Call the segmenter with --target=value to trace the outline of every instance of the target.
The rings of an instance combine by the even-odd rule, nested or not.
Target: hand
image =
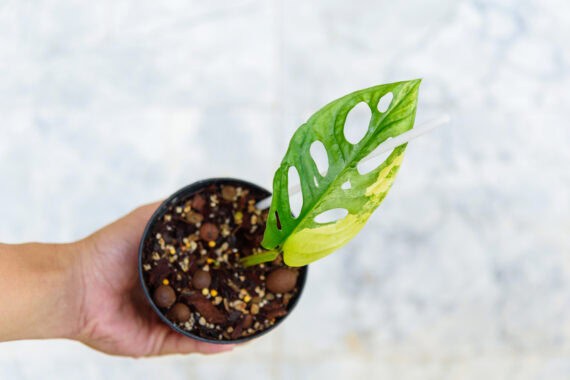
[[[135,357],[179,353],[191,353],[195,352],[208,354],[231,350],[233,346],[204,343],[184,336],[174,331],[161,321],[145,299],[138,276],[138,250],[144,227],[159,203],[141,207],[76,244],[76,271],[79,284],[79,324],[75,338],[96,349],[110,354],[131,356]]]

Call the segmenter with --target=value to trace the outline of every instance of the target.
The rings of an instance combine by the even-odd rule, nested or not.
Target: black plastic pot
[[[288,317],[300,298],[306,282],[307,272],[307,267],[300,268],[298,282],[299,291],[293,299],[288,303],[288,313],[275,322],[276,323],[265,330],[249,336],[232,340],[222,340],[208,339],[189,332],[180,328],[168,319],[159,308],[155,304],[149,289],[144,279],[143,272],[143,260],[144,244],[155,222],[164,216],[170,205],[175,204],[181,198],[186,198],[213,184],[220,185],[243,186],[241,187],[250,188],[267,196],[272,195],[269,191],[259,186],[243,180],[228,178],[213,178],[196,182],[185,187],[176,192],[161,204],[152,216],[147,225],[142,236],[139,251],[139,277],[145,295],[151,306],[161,319],[165,323],[177,332],[191,338],[209,343],[226,344],[232,344],[245,342],[263,335],[269,332],[280,324]]]

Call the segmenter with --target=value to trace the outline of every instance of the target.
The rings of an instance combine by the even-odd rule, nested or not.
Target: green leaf
[[[328,255],[348,242],[360,231],[370,216],[383,200],[394,180],[403,159],[405,145],[396,148],[382,164],[373,170],[361,176],[356,165],[384,141],[411,129],[414,123],[420,79],[372,87],[349,94],[330,103],[311,116],[307,122],[297,129],[290,142],[287,152],[274,176],[272,202],[262,245],[267,249],[282,249],[285,263],[290,266],[303,266]],[[365,136],[355,144],[348,142],[344,135],[344,126],[349,112],[362,101],[371,109],[371,118]],[[290,209],[288,174],[290,167],[295,167],[300,175],[303,203],[299,216],[294,217]],[[316,141],[323,143],[328,155],[328,169],[324,177],[320,174],[310,154],[310,145]],[[328,223],[318,223],[314,219],[325,211],[338,208],[347,209],[347,217]],[[378,110],[378,103],[382,97],[390,92],[394,97],[385,113]],[[350,188],[344,190],[341,186],[350,180]]]

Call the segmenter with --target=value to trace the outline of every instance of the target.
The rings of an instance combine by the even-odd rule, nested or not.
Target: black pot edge
[[[260,332],[246,337],[233,340],[220,340],[208,339],[191,333],[180,328],[169,320],[155,304],[144,280],[142,264],[144,243],[151,228],[156,219],[167,207],[171,203],[175,201],[181,196],[186,196],[208,185],[215,184],[241,185],[254,188],[270,196],[271,192],[257,185],[250,182],[238,179],[222,177],[220,178],[213,178],[197,181],[180,189],[167,198],[157,209],[148,221],[141,238],[138,255],[138,261],[139,279],[145,295],[152,308],[164,323],[177,332],[193,339],[204,342],[218,344],[234,344],[243,343],[259,337],[271,331],[283,322],[291,313],[297,304],[302,295],[306,282],[308,266],[300,267],[299,290],[296,297],[290,301],[287,314],[275,322],[275,324]]]

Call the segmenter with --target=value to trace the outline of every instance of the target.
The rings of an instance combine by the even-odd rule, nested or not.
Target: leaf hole
[[[301,211],[303,203],[302,191],[300,185],[300,179],[299,174],[295,166],[290,166],[288,172],[288,182],[289,186],[288,190],[289,198],[289,202],[292,215],[295,219],[298,217]],[[299,191],[296,191],[296,188],[291,186],[294,184],[298,184]]]
[[[382,153],[378,153],[380,146],[360,161],[357,165],[357,169],[359,174],[363,175],[368,173],[372,171],[378,167],[389,157],[393,150],[386,152]]]
[[[342,191],[343,190],[347,190],[351,189],[351,185],[350,181],[348,181],[344,182],[341,186]]]
[[[349,143],[354,144],[358,143],[367,133],[371,117],[371,111],[369,106],[365,103],[361,102],[354,107],[348,114],[345,121],[344,130],[344,135],[346,139]]]
[[[341,219],[342,219],[348,215],[348,210],[343,208],[334,208],[336,209],[331,209],[323,212],[315,217],[315,222],[321,224],[329,223],[337,221]]]
[[[327,151],[324,145],[321,141],[317,140],[311,144],[310,148],[310,152],[311,156],[315,163],[319,172],[323,177],[327,175],[329,165]]]
[[[387,111],[393,99],[393,94],[394,93],[390,92],[381,97],[378,103],[377,107],[378,111],[382,112],[383,113]]]
[[[319,187],[319,184],[316,176],[313,176],[314,183],[315,187]]]

